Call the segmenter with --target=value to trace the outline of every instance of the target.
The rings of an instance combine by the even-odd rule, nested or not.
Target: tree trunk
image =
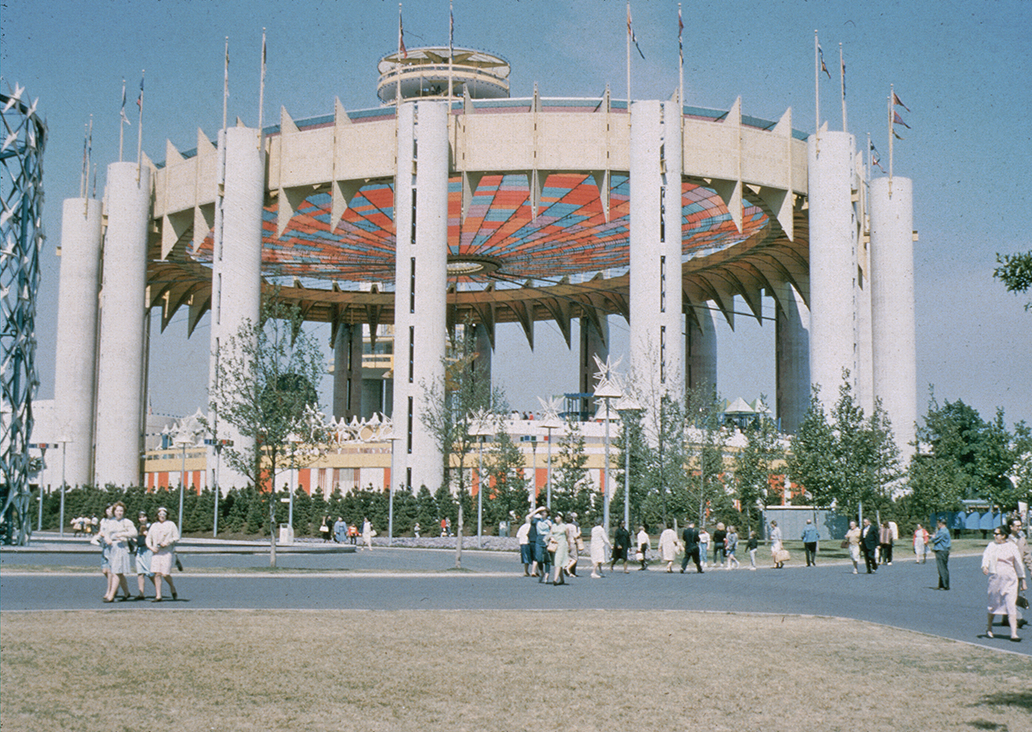
[[[276,508],[275,475],[275,453],[273,453],[270,477],[270,567],[275,569],[277,565],[276,548],[276,524],[275,520]]]
[[[455,569],[462,569],[461,561],[462,555],[463,533],[463,519],[464,515],[463,508],[462,497],[460,494],[459,501],[457,521],[456,544],[456,552]]]

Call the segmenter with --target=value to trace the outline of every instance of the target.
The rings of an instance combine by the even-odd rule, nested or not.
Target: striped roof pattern
[[[553,282],[565,277],[581,282],[599,273],[612,277],[626,273],[628,266],[629,181],[626,175],[613,175],[611,182],[609,221],[605,216],[598,188],[592,175],[559,173],[547,176],[534,219],[526,175],[486,175],[480,180],[463,221],[461,179],[456,176],[449,181],[448,222],[448,248],[450,257],[490,258],[500,266],[493,274],[458,278],[463,289],[481,289],[492,282],[496,287],[519,286],[526,281]],[[363,186],[355,196],[335,229],[330,231],[331,199],[329,192],[313,193],[298,207],[281,237],[277,236],[276,201],[266,207],[263,216],[262,275],[268,278],[299,278],[307,288],[329,289],[335,281],[341,289],[358,289],[365,283],[378,282],[386,289],[393,289],[395,262],[394,250],[393,185],[380,181]],[[701,252],[724,249],[749,238],[771,223],[760,208],[746,205],[741,233],[737,230],[721,198],[711,189],[686,181],[682,185],[682,249],[685,260]],[[211,232],[193,257],[206,265],[211,263],[212,237]]]

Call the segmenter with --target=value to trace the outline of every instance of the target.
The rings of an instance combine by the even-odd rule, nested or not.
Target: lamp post
[[[45,483],[46,471],[46,463],[45,458],[46,452],[49,446],[47,443],[41,443],[37,445],[41,452],[41,466],[39,486],[39,504],[38,531],[42,532],[43,506],[43,491]]]
[[[537,506],[536,462],[536,435],[531,434],[527,437],[531,443],[532,449],[532,477],[529,490],[530,494],[530,502],[532,511],[536,510]]]
[[[393,546],[393,519],[394,477],[393,473],[388,481],[389,497],[388,534],[388,547]],[[392,431],[383,438],[390,442],[391,448],[391,466],[394,466],[394,452],[395,444],[401,437]]]
[[[71,441],[67,436],[63,436],[57,442],[62,445],[62,478],[60,500],[59,525],[59,536],[63,538],[64,534],[65,493],[66,491],[66,445]]]
[[[291,455],[290,492],[288,506],[288,519],[289,533],[292,543],[293,537],[293,509],[294,493],[296,489],[296,482],[297,478],[296,471],[296,446],[302,439],[295,433],[290,433],[286,439],[290,446]]]
[[[174,444],[180,447],[182,451],[181,473],[180,478],[179,509],[177,516],[180,533],[184,532],[184,519],[183,515],[184,509],[184,501],[186,474],[185,468],[186,454],[187,446],[192,445],[194,442],[191,436],[184,431],[178,433]]]
[[[604,414],[605,425],[604,430],[604,442],[605,462],[603,476],[604,517],[604,530],[608,536],[610,529],[610,503],[609,482],[610,460],[610,399],[620,399],[622,393],[613,377],[613,372],[619,361],[614,365],[610,365],[608,358],[604,364],[596,355],[595,360],[600,370],[596,376],[598,382],[594,391],[594,397],[603,399],[604,412],[601,406],[596,415],[596,419]]]
[[[478,438],[478,499],[477,504],[478,514],[477,547],[482,548],[483,497],[484,487],[483,452],[483,444],[485,437],[493,435],[494,431],[489,422],[490,414],[482,409],[478,409],[473,416],[474,428],[471,433]]]
[[[629,515],[630,493],[630,484],[629,480],[630,470],[630,459],[631,449],[629,428],[632,421],[641,411],[641,406],[629,393],[619,399],[615,407],[616,411],[620,414],[624,428],[625,469],[624,484],[625,495],[624,508],[624,525],[629,531],[630,521]]]
[[[554,398],[547,401],[539,397],[538,399],[542,406],[545,413],[544,419],[539,424],[539,426],[546,429],[547,433],[548,450],[547,455],[547,482],[546,505],[551,512],[552,483],[552,430],[561,427],[563,423],[559,418],[557,413],[558,409],[558,399]]]
[[[218,526],[218,508],[221,490],[219,480],[221,450],[225,447],[234,445],[233,440],[225,439],[205,439],[205,444],[213,446],[216,456],[216,463],[214,483],[214,505],[213,528],[213,538],[217,538]]]

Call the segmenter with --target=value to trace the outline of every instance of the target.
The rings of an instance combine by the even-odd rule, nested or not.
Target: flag
[[[910,129],[909,125],[907,125],[900,115],[897,112],[893,111],[893,123],[902,125],[908,129]]]
[[[403,34],[403,28],[401,4],[399,2],[399,25],[398,38],[399,54],[401,58],[407,58],[407,50],[405,46]]]
[[[126,91],[125,80],[123,77],[122,84],[122,90],[121,105],[120,116],[122,121],[126,124],[131,126],[131,123],[125,112],[126,98]]]
[[[893,126],[892,133],[895,138],[899,140],[903,140],[905,138],[902,138],[895,130]]]
[[[453,41],[454,37],[454,16],[452,4],[450,2],[449,17],[450,15],[449,38],[449,52],[450,58],[454,55],[453,51],[454,45]]]
[[[263,28],[262,50],[261,69],[263,79],[266,71],[267,61],[267,51],[266,36]]]
[[[683,65],[683,46],[682,37],[684,25],[682,19],[681,7],[679,5],[678,14],[678,21],[679,29],[678,33],[679,55],[679,59],[681,64]]]
[[[141,80],[139,90],[139,94],[136,103],[142,114],[142,104],[144,89],[144,80],[141,76]]]
[[[906,111],[910,112],[909,108],[903,103],[897,95],[893,91],[893,104],[895,105],[902,106]]]
[[[884,172],[885,171],[880,162],[880,156],[876,148],[873,143],[870,144],[871,160],[871,165],[876,166]]]
[[[628,34],[632,42],[643,60],[645,59],[644,55],[640,48],[633,30],[631,13],[630,9],[630,5],[628,2],[627,9],[627,22]]]
[[[841,67],[842,92],[843,100],[846,96],[846,86],[845,79],[846,67],[843,59],[840,63]]]
[[[823,50],[818,42],[818,52],[821,71],[823,71],[828,77],[830,80],[830,73],[824,61]]]
[[[82,170],[84,175],[88,175],[88,169],[87,164],[88,155],[87,151],[88,147],[88,127],[84,122],[84,142],[82,160]]]

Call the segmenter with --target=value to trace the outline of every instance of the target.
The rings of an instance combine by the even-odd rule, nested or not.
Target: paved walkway
[[[582,575],[557,588],[526,577],[514,553],[463,550],[463,571],[454,570],[454,551],[376,547],[372,552],[280,551],[277,571],[269,572],[267,554],[206,553],[200,548],[183,555],[186,571],[174,576],[181,600],[159,604],[130,602],[102,605],[103,579],[87,569],[98,566],[98,552],[77,553],[36,551],[0,551],[0,611],[76,610],[91,609],[118,612],[160,612],[172,609],[298,609],[559,610],[612,609],[774,613],[848,617],[1032,656],[1032,629],[1026,629],[1027,640],[1020,643],[984,638],[986,583],[976,556],[951,557],[952,590],[937,592],[935,562],[917,566],[911,559],[880,568],[878,573],[853,575],[849,563],[825,563],[815,568],[788,565],[784,570],[713,570],[703,575],[670,573],[658,569],[609,574],[597,581]],[[83,567],[77,571],[46,570],[71,566]],[[27,572],[16,567],[44,569]]]

